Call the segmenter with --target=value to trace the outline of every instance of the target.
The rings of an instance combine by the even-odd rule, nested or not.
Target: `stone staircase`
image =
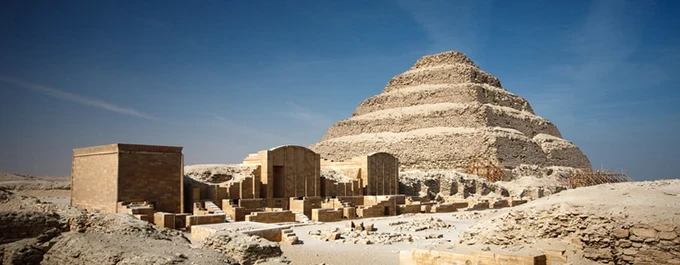
[[[155,212],[154,205],[145,201],[140,202],[131,202],[120,205],[125,207],[122,213],[131,214],[136,218],[145,221],[153,223],[153,216]]]
[[[291,211],[296,215],[295,220],[301,223],[306,223],[310,222],[310,220],[307,216],[302,213],[294,211]]]
[[[282,230],[281,231],[282,235],[281,236],[281,241],[280,243],[290,244],[291,245],[300,244],[302,243],[299,239],[298,237],[291,228],[287,228]]]
[[[355,207],[356,209],[356,206],[352,203],[349,201],[348,201],[338,198],[338,200],[342,205],[344,208],[351,207]]]
[[[226,222],[230,223],[234,222],[229,215],[228,215],[224,213],[224,211],[211,201],[207,200],[204,201],[204,204],[205,208],[209,211],[215,214],[225,214],[226,217],[225,220]]]

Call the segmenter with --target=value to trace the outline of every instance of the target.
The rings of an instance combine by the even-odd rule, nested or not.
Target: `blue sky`
[[[33,174],[69,174],[72,148],[120,142],[184,146],[185,163],[238,163],[249,153],[283,144],[307,145],[318,141],[333,122],[349,117],[361,100],[379,93],[390,78],[408,69],[420,56],[450,50],[463,51],[486,71],[498,76],[506,89],[529,100],[537,114],[554,122],[566,138],[578,145],[596,167],[625,171],[638,180],[678,177],[680,109],[676,104],[680,99],[678,70],[680,65],[680,2],[674,1],[336,1],[275,1],[3,1],[0,5],[0,171]]]

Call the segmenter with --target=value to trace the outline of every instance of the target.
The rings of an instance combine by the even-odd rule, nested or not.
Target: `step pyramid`
[[[464,169],[476,159],[484,159],[510,170],[523,164],[543,167],[556,166],[578,168],[590,168],[590,161],[574,144],[564,139],[555,125],[548,120],[536,115],[527,100],[506,90],[502,87],[499,79],[481,69],[463,53],[454,51],[423,56],[407,71],[392,78],[381,93],[361,102],[350,118],[342,120],[331,126],[321,140],[309,147],[326,159],[341,160],[374,152],[388,152],[398,157],[401,169]]]

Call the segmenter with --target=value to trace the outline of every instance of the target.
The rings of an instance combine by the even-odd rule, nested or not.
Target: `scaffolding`
[[[487,180],[492,183],[502,180],[504,175],[504,171],[498,166],[494,163],[488,160],[479,157],[473,159],[469,166],[465,170],[466,173],[476,175],[486,179]]]
[[[572,188],[584,187],[602,184],[610,183],[614,183],[629,182],[633,181],[628,175],[622,172],[614,172],[602,169],[594,171],[587,169],[582,170],[578,170],[573,172],[569,179],[569,186]]]

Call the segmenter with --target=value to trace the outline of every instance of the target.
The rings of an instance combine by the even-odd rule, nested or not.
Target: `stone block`
[[[155,214],[154,212],[154,224],[157,226],[166,228],[175,229],[176,222],[175,221],[175,214],[171,213],[160,212],[156,212]]]
[[[342,207],[343,213],[343,218],[348,219],[355,219],[356,217],[356,208],[354,207],[344,207],[343,209]]]
[[[343,211],[340,209],[312,209],[312,220],[322,222],[334,222],[341,221],[343,216]]]

